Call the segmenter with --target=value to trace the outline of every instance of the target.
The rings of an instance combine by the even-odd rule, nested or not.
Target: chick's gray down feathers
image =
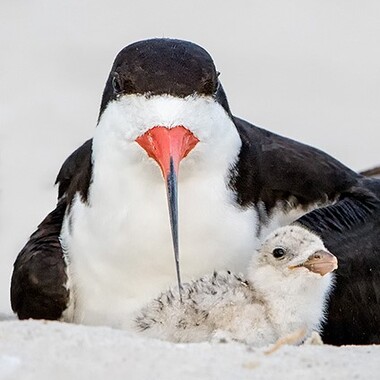
[[[135,328],[145,335],[175,342],[199,342],[212,339],[216,334],[221,334],[231,339],[259,346],[273,343],[278,339],[299,329],[304,329],[309,333],[319,329],[323,320],[327,297],[333,281],[330,272],[325,277],[303,268],[290,269],[291,265],[302,263],[312,252],[324,250],[324,245],[318,237],[304,228],[296,226],[287,226],[277,230],[268,237],[258,252],[254,254],[248,273],[247,278],[227,271],[220,271],[183,285],[180,299],[178,289],[172,289],[162,294],[141,310],[135,321]],[[272,253],[278,247],[287,251],[289,257],[284,259],[274,259]]]

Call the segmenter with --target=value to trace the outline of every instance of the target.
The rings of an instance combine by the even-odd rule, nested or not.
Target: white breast
[[[106,324],[119,327],[128,327],[135,311],[168,287],[176,282],[175,269],[164,181],[157,165],[133,140],[143,131],[155,125],[173,126],[184,125],[193,131],[201,141],[187,158],[182,161],[179,176],[179,221],[181,273],[184,281],[198,277],[215,269],[229,268],[235,271],[243,271],[256,244],[256,213],[252,210],[242,210],[234,205],[234,195],[227,187],[229,168],[237,159],[241,143],[235,127],[222,108],[216,102],[203,98],[178,99],[167,97],[146,98],[130,96],[111,104],[106,110],[95,133],[93,147],[93,177],[89,192],[88,204],[84,204],[78,195],[74,201],[70,213],[65,219],[60,239],[69,259],[69,272],[75,293],[74,321],[90,324]]]
[[[258,246],[257,229],[257,215],[254,209],[241,209],[234,203],[234,195],[227,185],[230,167],[237,159],[241,144],[236,128],[221,106],[209,98],[184,98],[127,96],[108,105],[101,119],[93,140],[93,176],[89,191],[88,204],[84,204],[78,195],[73,203],[70,214],[65,219],[60,239],[69,259],[69,273],[74,289],[74,321],[89,324],[105,324],[117,327],[128,328],[137,310],[170,286],[176,283],[175,268],[164,182],[157,164],[147,156],[134,140],[141,133],[155,125],[170,126],[183,125],[191,130],[201,141],[181,164],[179,176],[179,216],[180,264],[183,281],[197,278],[214,270],[230,269],[235,272],[244,272],[253,251]]]
[[[119,326],[127,325],[134,311],[176,282],[174,259],[163,183],[152,184],[143,187],[137,179],[128,186],[123,187],[123,195],[119,193],[118,201],[111,197],[88,207],[77,198],[72,210],[72,234],[68,234],[63,238],[70,257],[70,271],[76,291],[76,305],[75,322],[108,324]],[[180,258],[182,279],[186,281],[216,270],[228,268],[238,272],[244,271],[255,245],[255,214],[252,210],[242,211],[229,204],[228,194],[220,180],[211,178],[194,179],[180,187]]]

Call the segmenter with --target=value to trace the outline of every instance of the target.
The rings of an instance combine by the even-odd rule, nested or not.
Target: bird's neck
[[[190,130],[200,141],[195,147],[181,162],[178,176],[180,190],[180,198],[183,198],[183,188],[187,182],[191,182],[195,184],[193,191],[198,191],[203,185],[211,195],[214,190],[213,182],[226,195],[231,170],[238,158],[241,147],[241,141],[234,123],[222,107],[211,99],[204,97],[190,97],[181,99],[170,96],[158,96],[148,97],[131,95],[110,103],[105,110],[100,120],[93,139],[93,152],[92,156],[93,168],[90,191],[90,200],[94,204],[98,204],[97,198],[102,199],[101,204],[109,208],[104,202],[113,199],[117,199],[116,206],[126,197],[131,198],[131,193],[137,188],[136,193],[140,194],[142,189],[150,190],[149,196],[156,187],[162,192],[162,203],[166,208],[165,186],[159,166],[134,139],[150,128],[156,126],[169,126],[182,125]]]
[[[305,277],[301,274],[293,276],[285,276],[268,266],[254,269],[250,275],[249,279],[262,300],[267,310],[268,317],[274,329],[278,332],[279,336],[283,336],[304,328],[309,333],[314,330],[318,331],[322,322],[323,322],[328,291],[331,285],[331,275],[327,275],[322,278]]]

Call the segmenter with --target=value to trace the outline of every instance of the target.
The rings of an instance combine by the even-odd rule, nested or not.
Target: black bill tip
[[[173,159],[170,157],[170,170],[167,176],[166,183],[167,181],[167,195],[169,212],[171,229],[172,240],[175,259],[176,270],[177,280],[179,291],[180,299],[182,303],[182,288],[180,271],[179,258],[179,245],[178,222],[178,187],[177,174],[174,165]]]

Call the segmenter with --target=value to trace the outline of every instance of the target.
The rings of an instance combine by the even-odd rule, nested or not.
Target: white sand
[[[380,51],[378,41],[380,33],[380,2],[373,0],[363,2],[323,1],[244,1],[196,0],[185,2],[178,1],[70,0],[59,2],[48,0],[20,1],[2,0],[0,6],[0,282],[0,312],[9,313],[9,281],[13,261],[29,235],[55,203],[56,194],[52,184],[63,160],[91,134],[95,125],[102,90],[115,54],[126,44],[142,38],[168,36],[192,40],[204,46],[214,57],[234,113],[262,126],[321,148],[355,169],[363,169],[380,163],[378,147],[380,132]],[[130,378],[129,371],[136,378],[246,378],[271,378],[305,374],[319,378],[355,378],[356,374],[368,379],[375,374],[377,348],[346,348],[314,347],[288,348],[268,358],[238,345],[200,345],[178,346],[136,339],[125,333],[112,330],[50,324],[3,322],[0,328],[0,377],[12,379],[90,378],[90,373],[99,378]]]
[[[264,349],[251,349],[247,346],[233,343],[223,344],[202,343],[198,344],[176,344],[139,338],[129,333],[110,329],[105,327],[92,327],[76,326],[53,322],[0,322],[0,379],[18,380],[41,379],[126,379],[184,380],[189,379],[309,379],[378,379],[380,368],[380,346],[365,347],[341,347],[304,345],[299,347],[285,346],[271,355],[264,355]]]

